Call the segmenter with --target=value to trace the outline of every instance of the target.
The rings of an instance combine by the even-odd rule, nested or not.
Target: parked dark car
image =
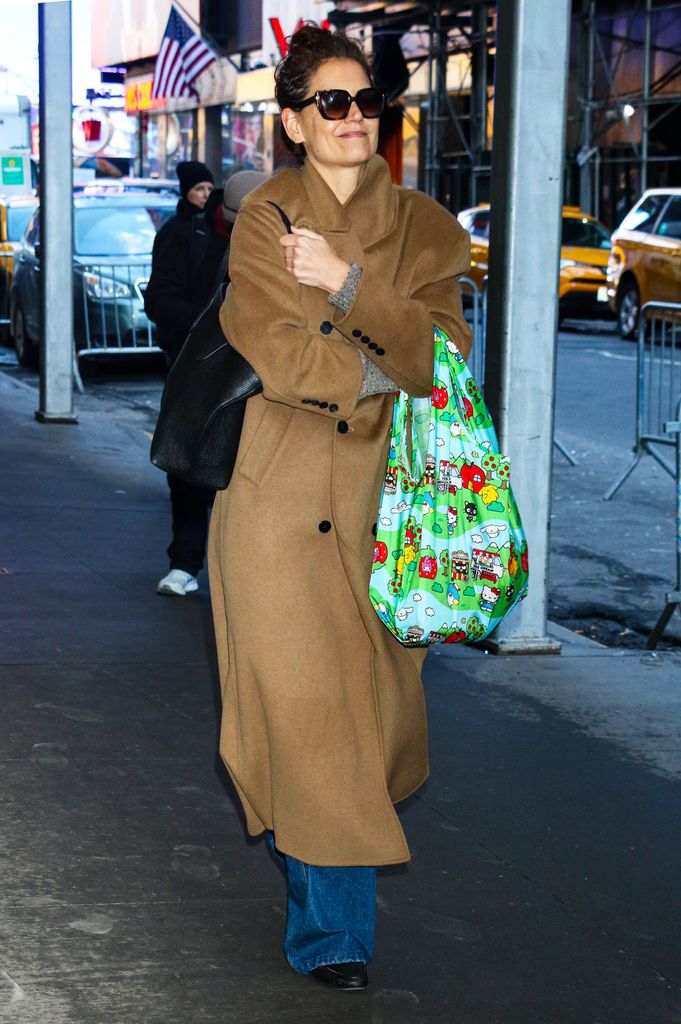
[[[9,301],[15,254],[37,201],[33,195],[28,195],[7,197],[3,195],[0,199],[0,342],[5,342],[9,334]]]
[[[73,285],[75,346],[79,356],[145,353],[160,350],[156,344],[155,329],[143,311],[143,293],[150,275],[152,246],[157,229],[175,212],[176,198],[153,194],[123,193],[112,195],[77,196],[74,200],[74,250]],[[24,367],[37,364],[41,333],[40,312],[40,207],[32,216],[15,257],[10,300],[11,327],[18,360]]]

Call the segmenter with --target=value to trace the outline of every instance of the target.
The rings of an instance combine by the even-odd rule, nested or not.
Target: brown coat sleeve
[[[364,350],[369,358],[392,380],[408,393],[417,396],[426,396],[431,392],[433,375],[433,327],[437,326],[451,338],[466,358],[471,348],[471,331],[463,316],[460,287],[457,279],[470,269],[470,237],[452,216],[441,208],[436,223],[431,226],[442,238],[443,214],[446,218],[444,226],[452,240],[452,247],[444,258],[441,247],[427,244],[428,223],[423,224],[420,232],[423,242],[414,257],[419,266],[412,279],[412,287],[408,297],[401,294],[372,270],[371,266],[365,266],[352,306],[346,314],[339,310],[331,317],[335,327],[350,341]]]
[[[258,202],[242,206],[232,235],[229,269],[231,283],[220,315],[222,327],[231,344],[251,363],[261,380],[265,398],[336,418],[349,419],[357,406],[362,379],[361,361],[355,348],[335,336],[331,338],[309,328],[301,300],[301,286],[285,268],[284,255],[279,240],[283,232],[277,211]]]

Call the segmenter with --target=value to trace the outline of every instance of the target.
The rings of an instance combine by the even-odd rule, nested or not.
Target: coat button
[[[349,428],[347,422],[342,420],[337,423],[337,431],[342,434],[347,433]]]
[[[356,338],[360,338],[363,332],[359,329],[354,329],[352,332],[352,336]]]
[[[375,342],[370,342],[368,345],[368,349],[371,350],[377,350],[378,346]]]
[[[321,533],[326,533],[330,531],[333,525],[328,520],[324,520],[319,523],[318,528]]]
[[[320,409],[325,409],[328,407],[328,402],[324,401],[321,401],[317,403]]]
[[[370,337],[366,335],[362,335],[360,341],[364,344],[368,344],[370,340]]]
[[[375,351],[376,355],[378,356],[382,356],[385,354],[385,350],[381,347],[377,347]]]
[[[320,324],[320,332],[325,335],[329,335],[333,330],[333,326],[330,321],[326,320]]]
[[[328,407],[330,412],[335,414],[338,410],[338,405],[334,403],[330,403]]]

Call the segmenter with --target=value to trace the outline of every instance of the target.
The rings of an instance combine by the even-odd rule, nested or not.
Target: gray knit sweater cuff
[[[362,365],[363,375],[363,379],[359,395],[360,400],[374,394],[395,392],[400,390],[398,386],[388,377],[382,371],[382,370],[371,361],[362,350],[358,349]]]
[[[362,270],[359,266],[353,263],[340,289],[333,293],[328,294],[328,301],[345,313],[349,312],[355,297],[356,292],[361,278]]]
[[[360,400],[374,394],[387,393],[399,390],[398,386],[379,369],[366,355],[362,350],[357,349],[362,364],[363,378],[359,396]],[[362,270],[359,266],[353,263],[341,287],[338,291],[328,295],[328,301],[345,313],[350,311],[361,278]]]

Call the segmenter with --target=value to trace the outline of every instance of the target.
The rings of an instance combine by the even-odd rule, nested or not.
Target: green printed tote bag
[[[389,456],[379,509],[370,590],[372,605],[391,633],[406,646],[479,640],[485,638],[526,593],[528,581],[527,543],[510,484],[510,460],[499,453],[496,434],[484,400],[458,349],[445,333],[435,327],[434,381],[431,398],[414,398],[401,391],[395,399]]]

